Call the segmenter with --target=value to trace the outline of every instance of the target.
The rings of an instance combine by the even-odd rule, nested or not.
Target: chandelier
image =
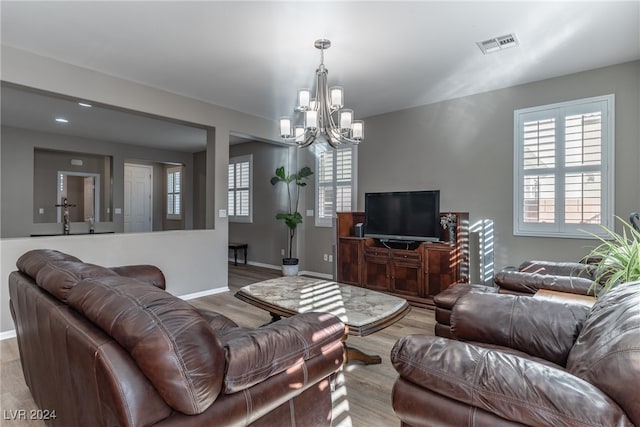
[[[364,139],[364,123],[360,120],[354,120],[353,110],[344,108],[344,96],[342,87],[328,87],[327,79],[328,71],[324,64],[324,50],[331,46],[331,42],[326,39],[315,40],[314,46],[321,51],[321,61],[316,73],[315,98],[311,98],[311,89],[298,89],[297,105],[295,111],[303,113],[305,124],[292,127],[291,117],[281,117],[280,122],[280,135],[286,142],[294,142],[301,148],[307,147],[316,142],[325,142],[334,148],[345,143],[358,144]]]

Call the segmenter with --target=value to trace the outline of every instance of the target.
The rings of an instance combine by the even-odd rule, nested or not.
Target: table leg
[[[237,266],[237,248],[234,248],[234,266]]]
[[[247,262],[247,256],[248,246],[245,246],[244,249],[244,263],[246,266]]]
[[[342,339],[344,350],[344,364],[347,364],[353,361],[359,361],[366,365],[377,364],[381,364],[381,357],[377,355],[371,355],[367,354],[360,350],[349,346],[346,342],[348,335],[348,329]]]
[[[349,363],[353,361],[358,361],[362,362],[366,365],[381,364],[381,357],[377,355],[370,355],[365,353],[358,349],[349,346],[345,343],[343,343],[344,347],[344,354],[345,364]]]

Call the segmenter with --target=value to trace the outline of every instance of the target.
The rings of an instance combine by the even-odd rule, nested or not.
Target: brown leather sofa
[[[452,337],[450,319],[452,310],[458,299],[471,290],[492,293],[502,293],[519,295],[532,296],[539,290],[549,290],[573,295],[594,296],[594,286],[601,288],[598,284],[594,285],[596,274],[596,268],[593,264],[570,262],[560,262],[531,260],[523,262],[517,269],[506,269],[497,273],[494,278],[495,286],[472,284],[459,284],[452,286],[434,297],[436,323],[435,328],[435,335],[446,337]]]
[[[10,309],[14,320],[24,377],[35,401],[45,414],[55,413],[55,419],[48,419],[48,425],[65,427],[108,426],[328,426],[331,422],[331,378],[342,365],[344,326],[335,316],[321,313],[302,314],[253,330],[240,327],[231,320],[217,313],[200,310],[166,292],[164,275],[154,266],[130,266],[110,268],[84,263],[72,256],[51,250],[35,250],[24,254],[17,262],[18,271],[10,273]]]
[[[592,307],[515,295],[470,291],[458,299],[451,316],[452,331],[457,340],[427,335],[412,335],[400,339],[391,350],[391,361],[399,375],[392,392],[392,405],[403,426],[584,426],[640,426],[640,282],[623,284],[600,296]]]

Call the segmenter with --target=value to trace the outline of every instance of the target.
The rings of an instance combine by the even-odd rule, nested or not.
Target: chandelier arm
[[[300,142],[298,142],[298,146],[301,148],[305,148],[309,146],[314,143],[317,137],[318,130],[313,131],[308,130],[303,134]]]

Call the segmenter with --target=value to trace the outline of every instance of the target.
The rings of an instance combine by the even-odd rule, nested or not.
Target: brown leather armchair
[[[24,254],[17,262],[18,271],[12,272],[9,279],[11,313],[15,323],[21,362],[26,382],[38,406],[48,414],[55,413],[48,424],[63,427],[100,426],[205,426],[275,425],[284,426],[331,425],[331,377],[342,365],[344,326],[335,316],[324,313],[306,313],[255,329],[243,328],[219,313],[200,310],[164,291],[164,276],[155,266],[131,266],[108,268],[82,262],[73,256],[50,250],[36,250]]]
[[[392,349],[391,360],[399,375],[392,392],[392,405],[403,426],[548,426],[640,426],[640,281],[621,285],[601,296],[592,307],[514,295],[470,291],[458,299],[451,316],[452,333],[456,339],[423,335],[412,335],[400,339]]]
[[[490,293],[501,293],[530,296],[534,295],[540,290],[554,291],[566,294],[569,299],[571,295],[594,296],[594,290],[600,291],[601,286],[595,282],[596,274],[596,265],[586,263],[541,261],[533,260],[524,262],[517,268],[507,268],[497,273],[494,278],[495,286],[471,284],[458,284],[450,287],[434,297],[436,323],[435,328],[435,335],[446,337],[451,337],[451,312],[458,299],[470,291],[480,291]],[[574,298],[578,303],[585,298]]]

